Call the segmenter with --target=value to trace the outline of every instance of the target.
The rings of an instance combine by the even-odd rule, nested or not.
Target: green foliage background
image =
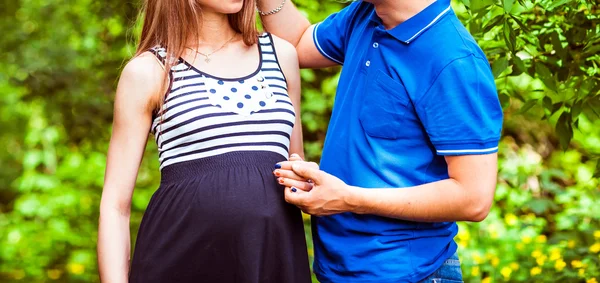
[[[461,19],[477,39],[490,60],[506,116],[504,133],[500,148],[500,173],[495,205],[489,217],[483,223],[462,223],[458,238],[466,282],[596,282],[600,276],[600,193],[598,157],[600,152],[600,11],[595,0],[463,0],[452,4]],[[124,62],[133,54],[135,39],[133,29],[138,7],[137,1],[100,1],[16,0],[2,2],[0,25],[0,125],[0,282],[98,282],[95,249],[98,213],[112,116],[112,102],[117,79]],[[322,70],[303,70],[303,117],[307,157],[313,161],[319,158],[335,93],[339,68]],[[156,148],[150,141],[140,172],[133,200],[131,227],[135,235],[145,207],[159,182]],[[335,1],[298,0],[297,5],[314,23],[346,5]]]

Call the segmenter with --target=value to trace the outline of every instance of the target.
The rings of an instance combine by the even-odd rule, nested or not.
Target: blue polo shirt
[[[321,161],[321,169],[340,178],[348,184],[368,188],[403,188],[448,179],[448,170],[444,156],[496,153],[501,132],[503,115],[490,67],[485,55],[451,9],[449,0],[438,0],[418,14],[389,31],[385,29],[372,4],[360,1],[353,3],[338,13],[331,16],[315,27],[313,37],[316,46],[324,56],[343,66]],[[457,246],[453,239],[457,233],[457,223],[420,223],[376,216],[345,213],[332,216],[313,218],[315,253],[314,271],[321,282],[416,282],[425,278],[441,266],[443,262],[456,252]]]

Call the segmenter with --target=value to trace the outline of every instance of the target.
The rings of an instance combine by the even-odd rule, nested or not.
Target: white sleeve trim
[[[313,33],[313,39],[318,50],[327,58],[332,61],[341,65],[343,65],[344,64],[340,61],[334,58],[325,52],[320,45],[320,44],[317,38],[317,30],[320,24],[321,23],[317,24],[316,23]]]
[[[457,150],[437,150],[438,153],[468,153],[473,152],[480,153],[484,153],[496,151],[498,150],[498,147],[492,147],[494,148],[480,149],[475,149]]]

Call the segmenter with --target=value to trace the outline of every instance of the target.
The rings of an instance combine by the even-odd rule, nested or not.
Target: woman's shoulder
[[[146,51],[132,58],[125,66],[122,71],[119,84],[121,88],[125,88],[127,96],[136,97],[136,99],[149,101],[154,99],[155,95],[160,92],[164,84],[163,83],[167,77],[165,76],[164,67],[154,54],[150,51]]]
[[[132,58],[125,66],[120,77],[140,82],[143,82],[147,85],[154,85],[153,82],[157,81],[158,83],[162,82],[163,78],[165,74],[164,70],[164,66],[160,60],[150,51],[146,51]]]
[[[285,59],[280,57],[290,57],[294,59],[297,59],[297,54],[295,46],[293,45],[289,42],[273,34],[268,34],[271,36],[274,47],[277,51],[277,54],[280,59]]]
[[[292,72],[296,72],[299,67],[298,58],[297,52],[295,46],[287,41],[272,34],[270,34],[274,48],[277,54],[277,58],[286,77]]]

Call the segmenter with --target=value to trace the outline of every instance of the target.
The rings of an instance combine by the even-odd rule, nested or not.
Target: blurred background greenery
[[[506,118],[500,150],[499,179],[495,204],[489,217],[483,223],[461,223],[458,238],[466,282],[596,282],[600,279],[600,164],[600,13],[596,0],[463,0],[452,3],[456,12],[481,45],[491,62]],[[0,12],[0,123],[2,130],[0,143],[0,282],[98,282],[95,251],[98,213],[112,116],[112,99],[121,67],[133,55],[136,35],[135,23],[140,1],[44,0],[2,1]],[[339,68],[321,70],[303,70],[303,119],[307,159],[319,159],[336,88]],[[131,229],[135,237],[144,209],[160,180],[155,145],[149,142],[133,198]],[[296,0],[297,4],[313,23],[342,8],[346,4],[330,0]]]

